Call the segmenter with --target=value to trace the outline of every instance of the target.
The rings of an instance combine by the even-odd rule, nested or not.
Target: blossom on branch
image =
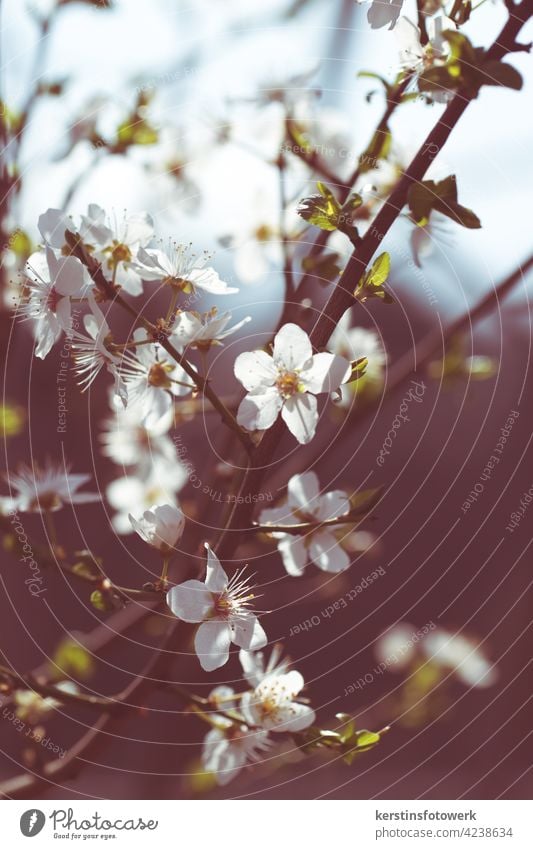
[[[203,314],[189,311],[178,312],[170,338],[171,342],[181,349],[188,348],[203,350],[208,350],[213,346],[222,345],[224,339],[233,334],[251,320],[250,316],[246,317],[232,327],[226,328],[232,317],[231,312],[225,312],[219,316],[215,307],[208,312]]]
[[[138,257],[138,270],[144,280],[158,281],[178,291],[188,294],[194,293],[196,289],[215,295],[226,295],[235,293],[239,290],[229,286],[221,280],[216,270],[206,265],[212,257],[207,251],[200,258],[191,251],[191,245],[186,245],[171,243],[165,251],[159,249],[139,250]]]
[[[261,525],[297,525],[305,522],[315,524],[347,515],[351,508],[349,496],[344,492],[339,490],[321,494],[318,476],[313,472],[294,475],[289,481],[287,488],[287,502],[283,506],[261,510],[259,518]],[[310,561],[324,571],[334,573],[342,572],[350,566],[350,558],[338,541],[331,527],[322,527],[318,527],[302,530],[302,534],[275,532],[271,535],[277,540],[277,546],[288,574],[294,576],[301,576],[304,572],[306,565]]]
[[[74,257],[56,257],[53,250],[48,247],[45,252],[41,251],[32,254],[28,259],[25,270],[26,279],[25,284],[29,292],[28,300],[19,304],[18,310],[19,314],[34,321],[34,335],[36,342],[35,356],[44,359],[63,332],[68,333],[72,330],[71,298],[84,296],[92,284],[83,265]]]
[[[246,693],[242,696],[241,706],[244,717],[249,724],[260,727],[273,732],[298,732],[308,727],[315,721],[315,711],[308,705],[296,700],[298,695],[304,686],[303,676],[297,671],[293,670],[280,675],[267,675],[252,692]]]
[[[301,444],[309,443],[315,434],[318,418],[316,394],[335,392],[351,375],[350,363],[341,357],[327,352],[313,354],[309,336],[296,324],[285,324],[275,336],[272,356],[261,350],[239,354],[235,362],[234,370],[237,378],[248,392],[238,408],[237,422],[248,430],[266,430],[272,426],[280,413],[290,431]]]
[[[211,671],[224,665],[228,661],[230,642],[234,643],[241,648],[253,651],[264,646],[267,641],[266,635],[255,614],[250,609],[250,603],[255,597],[248,579],[243,577],[243,569],[239,570],[229,579],[212,549],[206,542],[207,558],[206,578],[204,583],[197,580],[189,580],[170,589],[167,595],[167,602],[174,615],[183,621],[191,623],[201,623],[195,635],[195,648],[203,670]]]
[[[149,510],[145,511],[141,517],[137,519],[130,514],[129,519],[134,530],[145,542],[161,551],[162,554],[167,554],[173,549],[183,533],[185,522],[185,516],[179,507],[168,504],[154,506]]]

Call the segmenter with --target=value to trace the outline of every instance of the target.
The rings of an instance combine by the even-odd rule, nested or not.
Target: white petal
[[[304,572],[308,559],[308,554],[302,537],[290,535],[286,535],[283,539],[278,542],[278,551],[280,552],[285,568],[289,575],[296,577],[301,576]]]
[[[237,421],[240,426],[250,430],[265,430],[272,426],[278,417],[279,412],[283,405],[283,400],[275,388],[271,387],[266,389],[265,391],[257,390],[248,394],[240,403],[237,414]]]
[[[211,268],[205,268],[201,269],[192,269],[187,278],[195,287],[212,294],[218,295],[238,293],[238,288],[228,286],[225,282],[221,280],[215,269]]]
[[[318,520],[322,521],[345,515],[350,512],[351,507],[350,500],[344,491],[333,491],[320,496],[314,511],[314,514]]]
[[[314,471],[309,471],[304,473],[295,475],[289,480],[287,488],[288,496],[288,501],[293,510],[298,510],[306,512],[310,512],[316,504],[320,493],[320,486],[318,477]]]
[[[272,525],[291,525],[300,523],[300,519],[293,514],[290,504],[284,504],[286,505],[274,508],[266,508],[261,511],[258,518],[261,525],[271,524]]]
[[[342,572],[350,566],[350,559],[347,553],[342,548],[333,534],[325,529],[312,535],[309,545],[309,556],[313,563],[326,572],[335,573]]]
[[[211,593],[204,584],[196,580],[190,580],[179,585],[172,587],[167,594],[166,599],[169,607],[175,616],[185,622],[194,623],[202,622],[211,612],[213,608],[213,598]]]
[[[271,718],[267,716],[264,726],[275,732],[296,732],[304,729],[310,726],[314,722],[316,714],[309,706],[294,702],[289,704],[280,706],[274,713]]]
[[[315,396],[306,393],[296,395],[288,399],[285,403],[281,411],[282,417],[290,431],[300,444],[306,444],[310,442],[314,436],[318,420],[317,403]]]
[[[242,649],[254,651],[263,647],[267,644],[267,635],[255,615],[249,615],[251,616],[236,618],[232,620],[233,634],[233,642]]]
[[[231,640],[231,629],[227,622],[216,620],[210,620],[201,624],[196,632],[195,641],[195,649],[202,667],[206,671],[212,671],[222,666],[227,662],[229,655],[229,648]]]
[[[302,367],[312,356],[312,348],[310,340],[307,334],[297,325],[290,323],[284,325],[275,336],[273,352],[274,361],[281,364],[289,371]]]
[[[236,377],[242,384],[246,390],[250,391],[262,387],[272,386],[277,378],[277,372],[272,357],[262,350],[241,353],[236,359],[234,366],[234,373]]]
[[[302,381],[308,391],[317,394],[335,391],[344,381],[350,377],[351,371],[350,363],[343,358],[336,355],[325,352],[314,355],[311,362],[307,368],[303,369],[300,375]]]
[[[207,553],[207,562],[205,586],[213,593],[220,593],[224,591],[228,583],[228,578],[220,563],[219,559],[207,543],[205,545]]]

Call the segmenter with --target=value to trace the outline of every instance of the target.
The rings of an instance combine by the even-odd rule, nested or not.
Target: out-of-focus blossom
[[[314,436],[318,420],[316,394],[334,392],[351,374],[350,364],[341,357],[326,352],[313,355],[311,343],[307,334],[295,324],[285,324],[275,336],[272,356],[261,350],[243,353],[237,357],[234,368],[236,377],[243,385],[248,393],[239,406],[237,420],[240,425],[248,430],[266,430],[272,426],[280,413],[288,428],[298,441],[303,444],[309,443]]]
[[[246,765],[260,761],[262,756],[272,745],[268,738],[268,732],[260,729],[250,729],[246,724],[235,721],[219,714],[212,721],[217,724],[207,734],[204,740],[202,755],[202,764],[205,770],[215,774],[218,785],[225,785],[235,778]],[[226,711],[235,709],[234,691],[228,686],[219,686],[210,693],[209,699],[212,704],[221,703]]]
[[[464,684],[471,687],[485,688],[493,685],[498,677],[496,668],[485,656],[477,642],[458,633],[453,633],[441,628],[439,628],[424,639],[422,646],[423,651],[431,662],[450,670]]]
[[[243,575],[243,570],[238,571],[229,579],[212,549],[206,543],[207,557],[206,579],[204,583],[197,580],[189,580],[170,589],[167,595],[167,602],[173,614],[183,621],[191,623],[201,623],[195,635],[195,648],[203,670],[211,671],[224,665],[228,661],[230,642],[234,643],[241,648],[253,650],[263,647],[267,641],[266,635],[255,614],[250,610],[250,603],[255,598],[251,584]]]
[[[23,721],[33,725],[40,721],[48,714],[60,706],[60,701],[52,697],[44,697],[32,690],[17,690],[14,695],[15,711],[17,716]],[[62,681],[56,684],[56,688],[66,693],[74,694],[78,693],[78,687],[73,681]]]
[[[380,336],[375,330],[359,327],[350,327],[351,318],[350,311],[347,311],[338,323],[329,341],[329,347],[332,351],[350,361],[366,357],[368,361],[364,374],[357,382],[352,385],[343,386],[339,389],[342,394],[341,402],[344,407],[348,405],[354,392],[370,390],[374,392],[382,387],[384,378],[384,371],[387,361],[387,355]]]
[[[116,512],[112,520],[112,524],[116,531],[121,534],[133,533],[129,515],[139,517],[154,504],[177,504],[177,493],[181,490],[188,480],[187,472],[182,464],[177,460],[173,462],[168,459],[158,456],[153,458],[152,462],[147,470],[139,470],[130,474],[114,480],[108,486],[106,492],[107,500]]]
[[[173,423],[174,417],[172,409],[150,426],[143,422],[140,410],[136,407],[129,406],[124,409],[120,401],[120,406],[113,405],[113,415],[104,421],[105,427],[101,435],[102,453],[111,459],[114,463],[124,466],[132,466],[137,465],[148,470],[154,457],[158,456],[168,460],[172,463],[177,457],[177,451],[171,438],[166,436]]]
[[[16,511],[41,513],[60,510],[66,504],[80,504],[93,503],[101,500],[99,495],[95,493],[82,493],[77,491],[92,478],[87,474],[70,474],[70,468],[48,461],[45,466],[41,467],[35,464],[31,467],[21,464],[17,473],[6,472],[4,476],[10,488],[15,494],[8,498],[1,498],[2,512]]]
[[[305,522],[318,523],[349,514],[351,507],[347,493],[338,490],[321,494],[318,476],[313,471],[293,476],[289,481],[287,488],[287,503],[283,506],[265,509],[260,513],[259,520],[262,525],[297,525]],[[343,571],[350,566],[350,558],[337,539],[331,528],[316,527],[300,534],[276,532],[271,535],[278,540],[277,546],[288,574],[301,577],[309,560],[324,571],[335,573]]]

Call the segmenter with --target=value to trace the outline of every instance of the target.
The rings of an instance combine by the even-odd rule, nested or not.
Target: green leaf
[[[113,609],[113,605],[109,601],[105,594],[100,590],[96,590],[91,593],[90,601],[94,608],[102,612],[106,612]]]
[[[357,749],[366,749],[371,747],[375,745],[379,742],[381,738],[379,733],[364,730],[356,733],[357,743]]]
[[[358,380],[363,377],[368,366],[368,357],[363,357],[358,359],[351,362],[351,374],[348,380],[344,380],[344,384],[348,384]]]
[[[380,287],[387,281],[390,271],[390,256],[387,252],[383,252],[374,262],[366,280],[366,285],[376,287]]]
[[[300,201],[296,211],[303,219],[323,230],[329,231],[333,231],[337,229],[341,211],[341,207],[330,189],[322,182],[317,183],[320,194],[311,196]]]
[[[483,84],[488,85],[509,87],[514,90],[520,90],[523,85],[523,79],[520,73],[512,66],[506,63],[492,60],[482,64],[480,72],[483,77]]]
[[[53,657],[53,661],[58,670],[55,670],[55,675],[59,671],[61,678],[65,675],[83,677],[87,677],[93,672],[93,662],[90,654],[83,646],[69,639],[65,639],[59,645]]]
[[[357,492],[350,496],[350,500],[351,508],[350,513],[365,513],[372,509],[375,505],[382,493],[382,487],[378,487]]]

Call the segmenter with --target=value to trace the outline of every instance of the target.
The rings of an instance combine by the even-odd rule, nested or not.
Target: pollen
[[[290,372],[284,371],[279,373],[278,379],[276,381],[276,387],[283,398],[288,399],[295,395],[304,391],[304,388],[300,380],[299,374],[296,372]]]

